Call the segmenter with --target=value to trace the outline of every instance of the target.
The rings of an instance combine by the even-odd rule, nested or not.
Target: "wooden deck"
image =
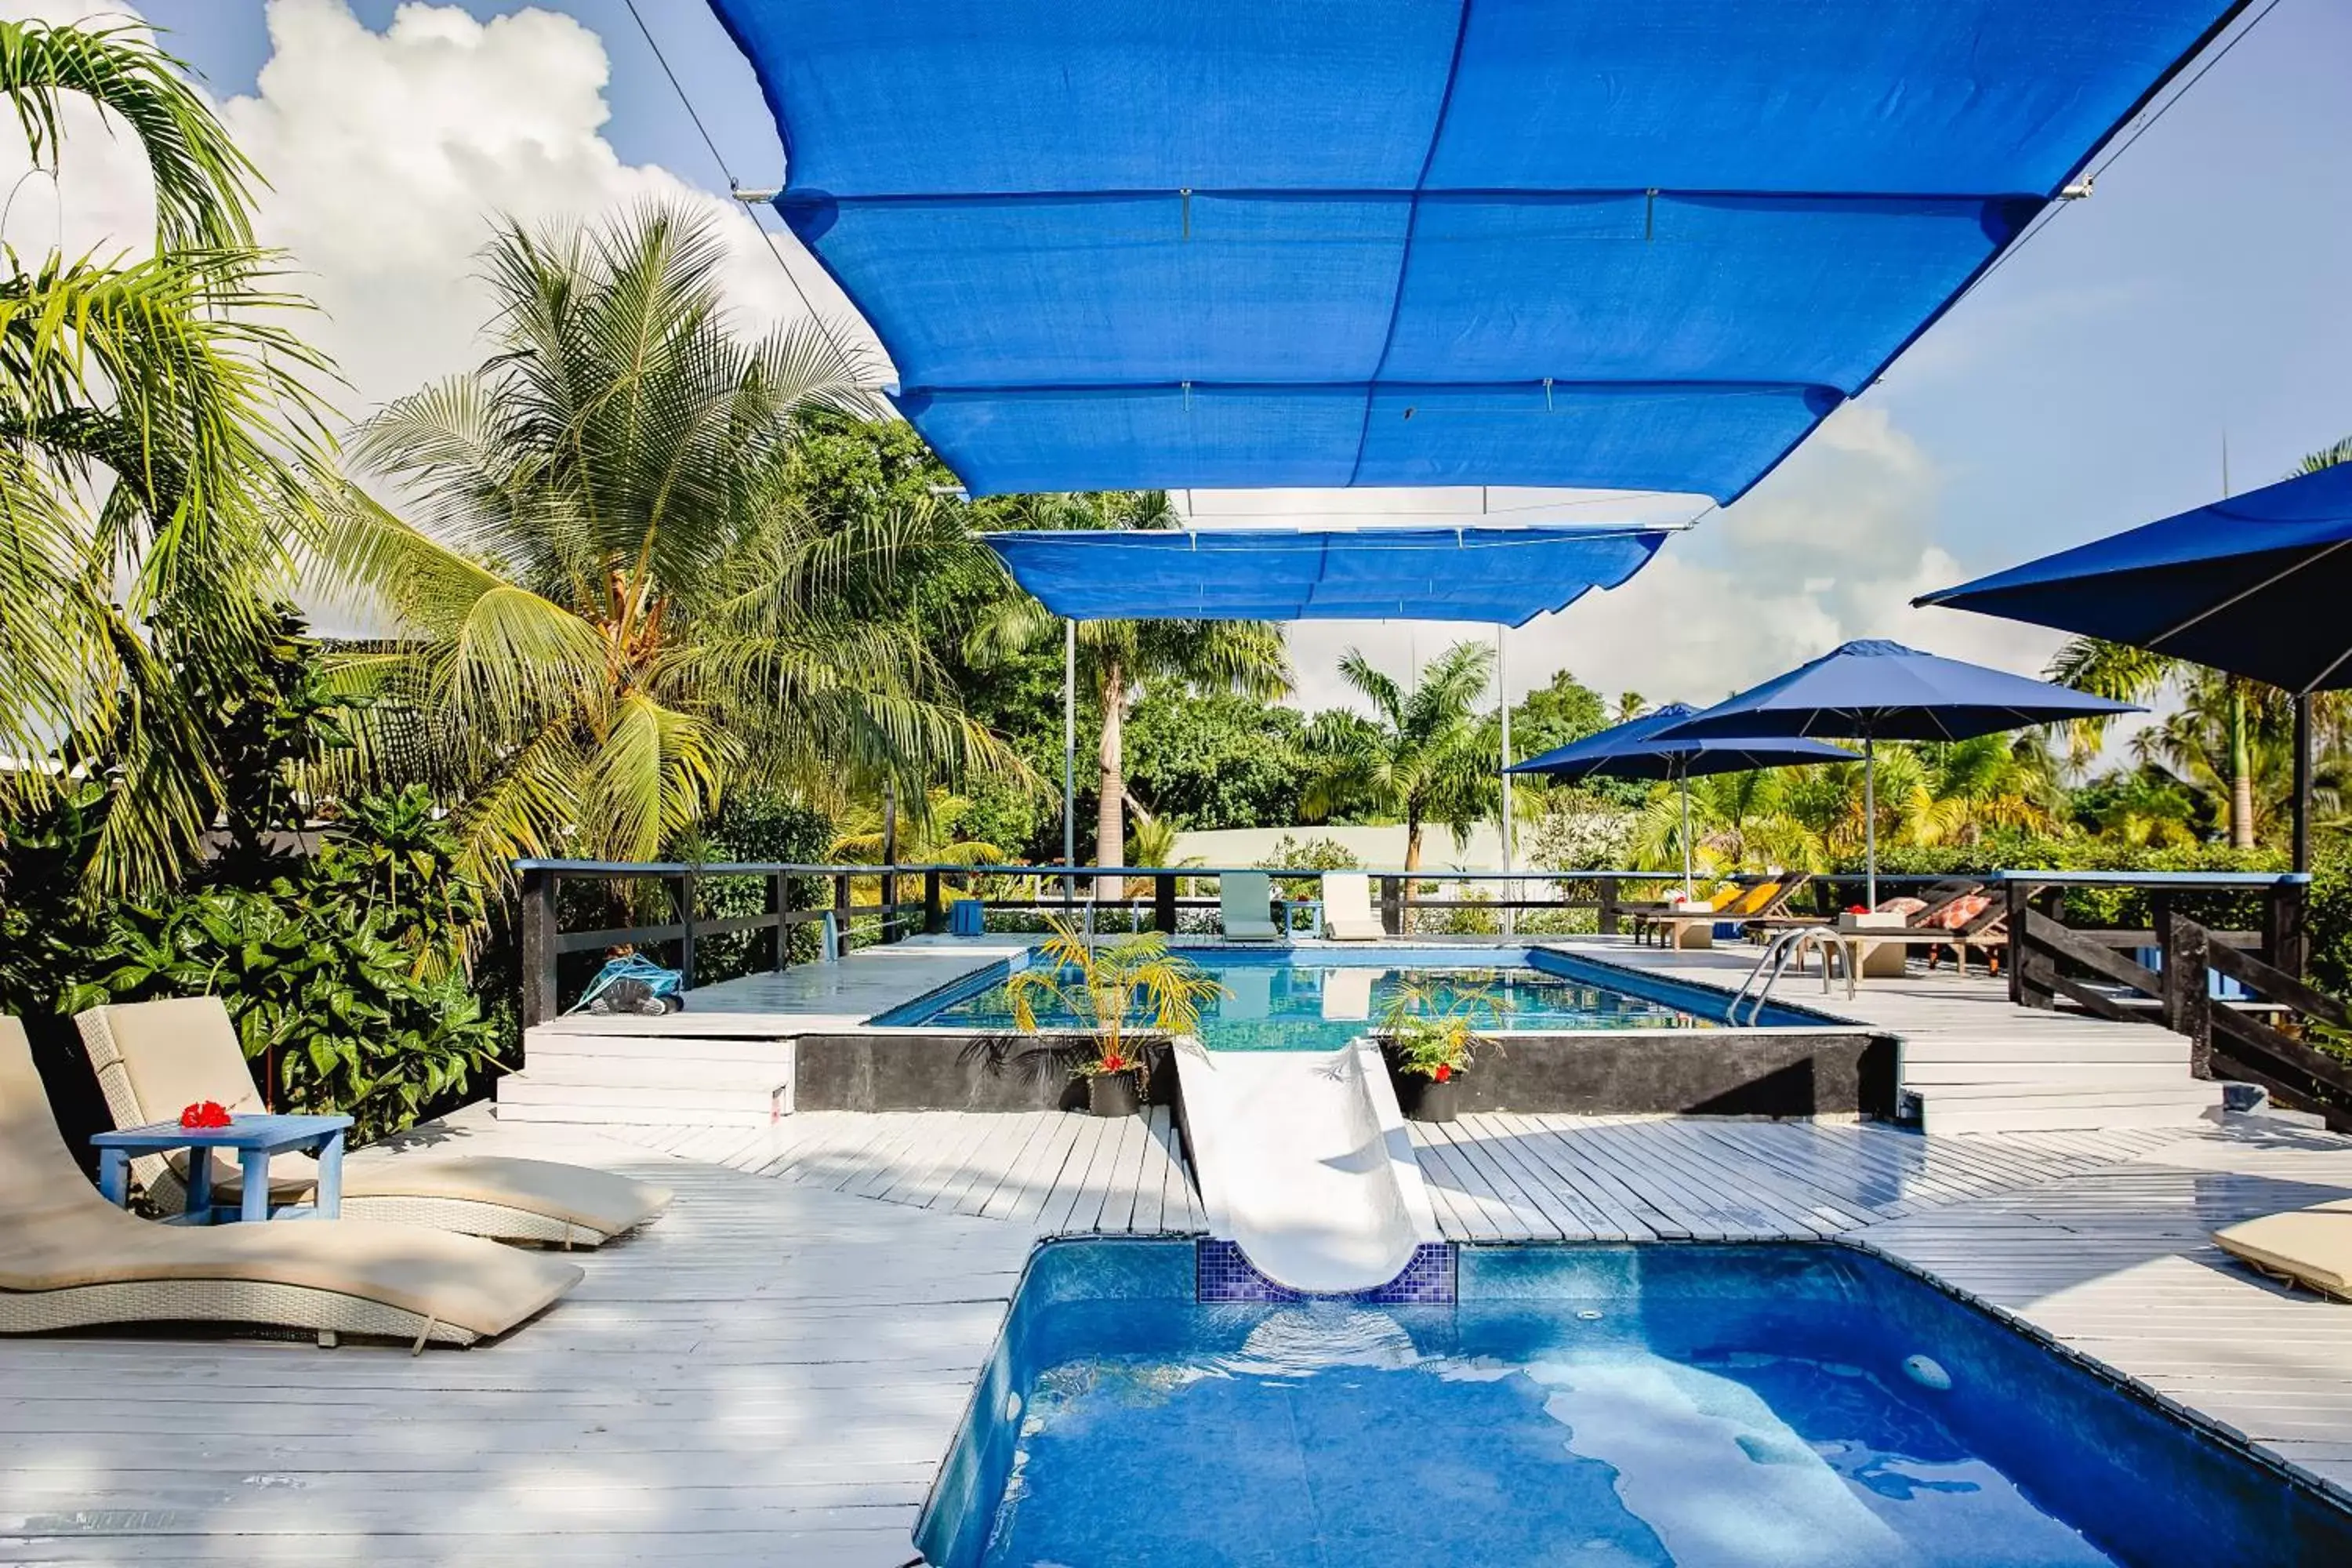
[[[0,1342],[0,1563],[744,1563],[898,1568],[913,1555],[908,1534],[1032,1245],[1045,1234],[1196,1232],[1201,1215],[1166,1122],[1038,1115],[801,1116],[770,1129],[585,1129],[496,1122],[478,1109],[431,1134],[439,1147],[565,1157],[642,1174],[677,1188],[677,1205],[647,1232],[582,1258],[589,1279],[572,1299],[501,1343],[462,1352],[96,1336]],[[2352,1140],[2252,1121],[2192,1131],[1928,1137],[1871,1125],[1494,1116],[1424,1131],[1421,1153],[1445,1229],[1461,1240],[1844,1236],[1927,1269],[2322,1477],[2352,1485],[2352,1310],[2285,1295],[2221,1260],[2204,1231],[2245,1215],[2352,1193]]]

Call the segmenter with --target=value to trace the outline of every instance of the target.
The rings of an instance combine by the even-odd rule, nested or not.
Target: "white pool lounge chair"
[[[388,1159],[357,1158],[344,1163],[341,1212],[354,1218],[396,1221],[509,1241],[594,1247],[656,1217],[670,1201],[669,1192],[621,1176],[576,1165],[497,1156],[403,1155]],[[76,1017],[89,1056],[116,1124],[126,1128],[174,1119],[189,1104],[211,1099],[235,1113],[264,1110],[227,1010],[216,996],[96,1006]],[[185,1206],[184,1158],[134,1158],[131,1172],[152,1203],[168,1214]],[[272,1204],[303,1202],[316,1185],[317,1161],[295,1152],[271,1159]],[[215,1156],[213,1190],[220,1202],[236,1202],[243,1185],[236,1164]]]
[[[1222,932],[1228,941],[1277,941],[1283,934],[1271,916],[1271,878],[1266,872],[1229,872],[1220,878],[1220,910]]]
[[[1231,1021],[1262,1021],[1271,1017],[1273,990],[1276,974],[1274,967],[1243,966],[1222,970],[1217,976],[1226,994],[1217,1004],[1220,1017]]]
[[[1328,872],[1321,877],[1325,934],[1333,941],[1378,942],[1387,934],[1371,905],[1369,876],[1362,872]]]
[[[546,1309],[583,1277],[581,1269],[556,1258],[418,1227],[352,1218],[179,1227],[140,1218],[102,1198],[74,1160],[55,1123],[20,1021],[0,1015],[0,1332],[36,1332],[120,1323],[226,1323],[343,1334],[462,1345],[503,1333]]]

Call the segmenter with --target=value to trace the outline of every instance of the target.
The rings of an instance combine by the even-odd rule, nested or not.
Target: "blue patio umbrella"
[[[2342,614],[2352,586],[2352,468],[2346,463],[2265,487],[1918,598],[1916,604],[1969,610],[2140,647],[2301,692],[2352,687],[2352,625]]]
[[[1866,901],[1875,907],[1874,742],[1879,739],[1951,742],[2016,728],[2141,710],[2132,706],[2056,685],[1932,655],[1887,640],[1858,640],[1731,698],[1665,731],[1669,739],[1699,739],[1713,736],[1832,736],[1863,741],[1865,764]]]
[[[1698,710],[1677,702],[1507,768],[1507,773],[1540,773],[1576,782],[1595,776],[1674,781],[1680,786],[1685,898],[1693,897],[1689,781],[1690,777],[1771,767],[1858,760],[1853,752],[1802,738],[1728,736],[1689,739],[1666,738],[1663,732],[1695,716]]]
[[[1916,603],[1973,611],[2136,646],[2284,688],[2303,699],[2315,690],[2352,687],[2352,635],[2341,612],[2352,587],[2352,464],[2339,464],[2165,519],[1919,598]],[[2295,788],[2297,867],[2308,864],[2309,704],[2298,700]]]

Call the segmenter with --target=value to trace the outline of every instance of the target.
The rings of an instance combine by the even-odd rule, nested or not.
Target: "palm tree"
[[[1403,821],[1407,828],[1406,872],[1421,868],[1425,824],[1442,822],[1463,842],[1473,825],[1494,815],[1499,792],[1496,755],[1484,742],[1481,705],[1492,672],[1492,646],[1466,640],[1448,647],[1407,688],[1374,667],[1359,649],[1349,648],[1339,662],[1339,673],[1372,707],[1371,720],[1345,710],[1319,715],[1304,734],[1302,747],[1313,770],[1302,797],[1302,812],[1318,820],[1339,812],[1360,812]]]
[[[132,132],[149,161],[158,217],[148,254],[0,256],[0,752],[45,760],[0,780],[28,805],[77,774],[106,782],[108,802],[85,879],[94,891],[127,892],[170,881],[190,862],[221,804],[222,782],[204,719],[188,700],[189,681],[222,689],[277,631],[277,604],[291,585],[293,559],[283,542],[304,524],[302,472],[326,444],[313,384],[331,378],[328,365],[282,325],[282,312],[308,307],[277,285],[276,255],[252,246],[248,209],[257,176],[173,61],[132,29],[0,22],[0,83],[27,139],[37,168],[55,177],[64,105],[69,96],[93,100]]]
[[[2255,709],[2277,690],[2243,677],[2209,670],[2150,650],[2091,637],[2075,637],[2062,647],[2045,672],[2049,679],[2119,700],[2145,704],[2169,687],[2212,686],[2218,707],[2225,755],[2218,771],[2226,790],[2228,838],[2232,847],[2250,848],[2256,843]],[[2289,476],[2311,474],[2352,459],[2352,437],[2305,457]],[[2085,761],[2105,740],[2107,720],[2079,721],[2074,727],[2076,761]],[[2339,708],[2341,699],[2320,700]]]
[[[1203,692],[1227,690],[1269,701],[1290,690],[1291,675],[1283,632],[1277,624],[1236,620],[1112,620],[1078,623],[1076,635],[1079,680],[1098,707],[1097,865],[1119,865],[1126,840],[1123,723],[1134,703],[1149,687],[1163,682]],[[1072,529],[1152,529],[1174,526],[1178,520],[1163,491],[1041,497],[1024,510],[1024,527]],[[968,652],[976,664],[985,666],[1010,654],[1038,647],[1061,635],[1061,623],[1027,595],[1003,598],[982,617],[968,637]]]
[[[801,410],[864,411],[860,365],[813,322],[741,340],[727,327],[718,275],[724,246],[709,224],[650,206],[593,229],[501,227],[486,255],[499,351],[478,369],[399,399],[360,427],[356,461],[415,500],[405,520],[352,483],[339,489],[328,561],[341,582],[373,595],[402,628],[400,642],[346,661],[347,673],[414,718],[419,759],[455,796],[474,870],[498,875],[515,854],[555,852],[646,860],[710,810],[733,781],[795,788],[814,799],[1013,765],[1002,747],[950,704],[947,681],[898,610],[908,569],[979,553],[957,518],[929,509],[821,526],[790,498],[787,473]]]

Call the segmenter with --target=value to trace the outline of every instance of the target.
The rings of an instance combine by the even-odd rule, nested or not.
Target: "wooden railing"
[[[2023,1005],[2049,1008],[2064,1002],[2103,1019],[2163,1026],[2189,1037],[2194,1075],[2259,1084],[2285,1102],[2315,1110],[2339,1131],[2352,1130],[2352,1063],[2317,1048],[2305,1037],[2316,1029],[2352,1032],[2352,1018],[2342,1003],[2305,981],[2307,878],[2294,875],[2180,874],[2174,876],[2004,873],[2012,952],[2011,997]],[[2070,889],[2129,887],[2147,895],[2154,924],[2143,930],[2090,929],[2062,921],[2058,905]],[[2252,896],[2261,906],[2259,930],[2220,930],[2178,910],[2184,898]],[[2161,957],[2155,970],[2126,954],[2126,949],[2154,949]],[[2231,994],[2217,994],[2216,978],[2230,983]]]

